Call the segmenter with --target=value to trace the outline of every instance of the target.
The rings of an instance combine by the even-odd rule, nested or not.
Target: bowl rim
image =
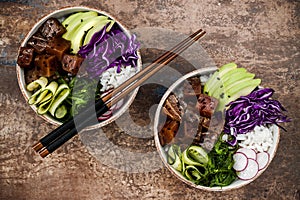
[[[86,11],[94,11],[100,14],[105,15],[114,20],[123,30],[125,34],[130,35],[130,31],[118,20],[114,16],[104,11],[98,9],[85,6],[67,6],[55,10],[47,14],[42,16],[34,25],[26,35],[18,48],[18,52],[17,57],[19,56],[20,48],[25,46],[30,38],[45,21],[49,18],[58,16],[57,18],[65,16],[75,12]],[[41,115],[37,114],[37,109],[35,105],[29,105],[28,103],[30,91],[29,93],[26,88],[24,73],[24,69],[22,68],[16,63],[16,71],[18,84],[22,94],[26,102],[34,111],[38,116],[42,118],[46,121],[54,125],[58,126],[64,124],[47,114]],[[139,88],[139,87],[133,90],[127,100],[120,109],[114,112],[112,116],[108,119],[97,124],[89,126],[83,129],[83,131],[96,129],[105,126],[119,118],[130,106],[133,102],[138,92]],[[137,72],[142,69],[142,61],[141,54],[139,50],[137,50],[138,59],[137,62]]]
[[[209,187],[200,185],[196,185],[196,184],[188,180],[179,172],[170,166],[167,161],[165,153],[160,143],[158,135],[158,129],[159,119],[161,114],[161,110],[165,101],[172,91],[185,80],[190,77],[203,75],[207,74],[207,75],[211,74],[217,70],[217,67],[209,67],[207,68],[203,68],[192,71],[183,76],[171,85],[168,89],[164,94],[159,103],[155,114],[153,126],[154,136],[155,145],[160,157],[164,164],[168,169],[174,176],[188,185],[194,188],[209,191],[228,191],[240,188],[252,182],[258,178],[268,167],[273,159],[276,153],[279,144],[280,136],[280,130],[278,126],[272,124],[273,130],[273,144],[271,148],[270,148],[268,152],[270,156],[269,161],[266,167],[258,172],[256,176],[252,179],[246,181],[238,179],[234,182],[238,181],[236,186],[231,184],[227,186],[223,187]]]

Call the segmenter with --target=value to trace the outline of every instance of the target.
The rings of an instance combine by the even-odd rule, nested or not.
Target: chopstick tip
[[[44,146],[39,142],[34,145],[32,147],[36,152],[40,151]]]
[[[44,158],[51,153],[46,149],[45,149],[43,150],[39,153],[42,158]]]

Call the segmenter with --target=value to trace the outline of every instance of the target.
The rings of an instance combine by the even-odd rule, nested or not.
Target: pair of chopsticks
[[[33,149],[40,154],[43,158],[50,154],[86,127],[94,120],[109,110],[110,107],[118,102],[148,79],[166,65],[177,57],[181,53],[189,47],[195,42],[205,35],[205,31],[200,29],[194,33],[171,49],[158,58],[149,65],[126,81],[111,92],[107,94],[96,102],[93,106],[89,106],[83,111],[48,134],[41,139],[34,146],[33,144]]]

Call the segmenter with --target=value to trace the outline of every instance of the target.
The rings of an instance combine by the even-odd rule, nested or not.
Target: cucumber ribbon
[[[185,150],[181,153],[180,147],[179,146],[174,144],[169,147],[167,154],[167,160],[170,165],[175,169],[180,172],[189,180],[195,183],[201,180],[206,177],[208,173],[207,164],[209,161],[208,155],[203,148],[202,148],[198,146],[191,146]]]
[[[39,79],[34,81],[27,85],[27,90],[32,92],[35,91],[28,101],[30,105],[36,105],[38,114],[44,114],[48,112],[49,111],[51,115],[57,118],[61,118],[64,117],[67,112],[67,108],[62,103],[67,97],[70,93],[70,90],[67,84],[62,84],[58,86],[58,82],[52,81],[48,86],[48,79],[44,77],[40,77]]]

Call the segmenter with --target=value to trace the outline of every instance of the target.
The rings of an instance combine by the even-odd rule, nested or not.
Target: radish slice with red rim
[[[113,111],[109,110],[103,114],[102,115],[101,117],[108,117],[112,116],[112,112]]]
[[[108,119],[112,116],[112,112],[113,111],[109,110],[107,112],[102,115],[103,116],[98,117],[98,120],[103,121]]]
[[[256,154],[255,150],[247,148],[241,148],[236,151],[239,152],[240,152],[245,154],[247,158],[256,160]]]
[[[238,178],[242,180],[249,180],[254,178],[257,174],[259,170],[259,167],[257,161],[253,159],[248,159],[248,164],[246,168],[242,171],[238,172],[237,173]]]
[[[123,104],[123,99],[121,99],[121,100],[116,103],[117,104],[112,105],[111,110],[113,110],[114,111],[119,109],[119,107],[120,109]]]
[[[261,170],[265,168],[269,162],[270,157],[269,153],[265,152],[260,152],[258,153],[257,154],[257,161],[259,166],[259,170]]]
[[[235,169],[237,171],[242,171],[246,168],[248,164],[248,160],[247,156],[244,153],[238,152],[234,154],[233,157],[234,162],[233,169]]]

